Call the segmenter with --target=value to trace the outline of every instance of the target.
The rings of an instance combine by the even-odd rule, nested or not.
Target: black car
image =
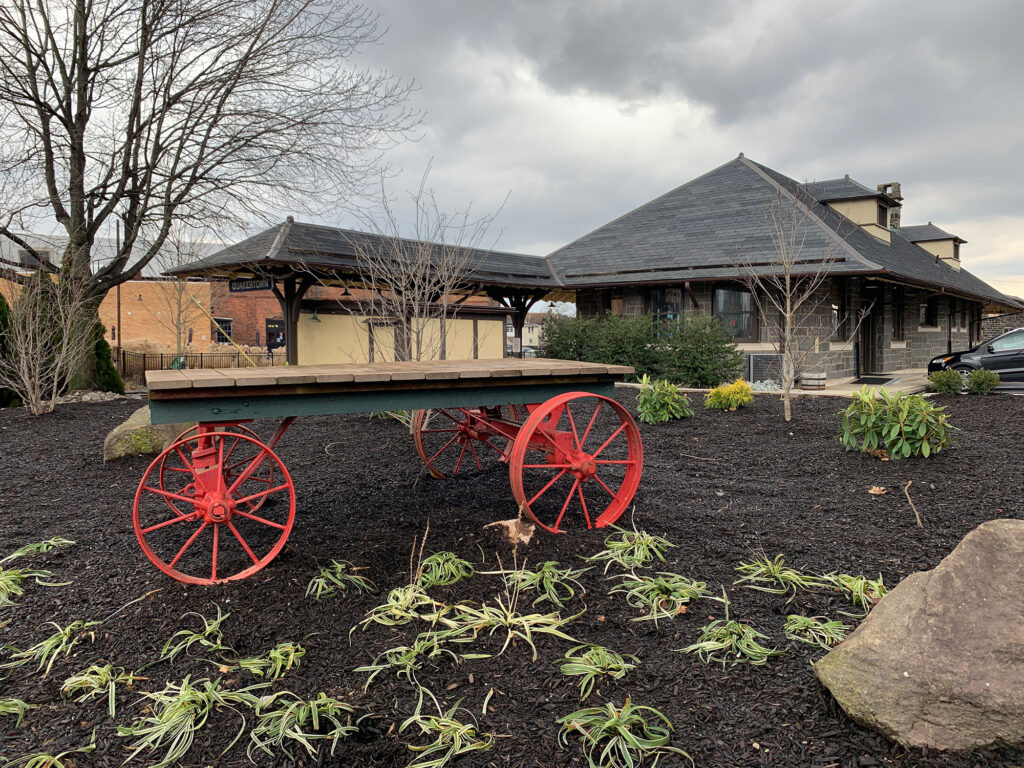
[[[966,376],[973,370],[983,368],[997,373],[1003,382],[1024,382],[1024,327],[1007,332],[988,341],[983,342],[973,349],[939,356],[932,359],[927,367],[929,373],[945,369],[953,369]]]

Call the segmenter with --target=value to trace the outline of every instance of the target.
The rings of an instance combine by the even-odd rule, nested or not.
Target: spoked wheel
[[[172,444],[150,464],[139,485],[133,506],[133,525],[142,550],[159,569],[179,581],[197,584],[209,584],[244,578],[260,570],[281,551],[293,526],[295,511],[295,491],[289,473],[275,453],[256,438],[244,433],[214,431],[204,428]],[[257,502],[261,505],[257,514],[251,510]]]
[[[506,460],[510,442],[508,435],[514,435],[519,423],[519,409],[514,405],[481,408],[462,408],[418,410],[413,413],[412,430],[416,450],[433,477],[442,478],[457,475],[459,471],[472,466],[481,471],[487,463]],[[509,424],[506,431],[495,427],[494,422]]]
[[[519,505],[539,525],[550,532],[563,532],[562,523],[575,517],[584,521],[587,527],[601,527],[614,523],[629,505],[638,487],[643,465],[643,453],[639,430],[627,410],[611,398],[576,391],[558,396],[533,409],[514,442],[509,457],[510,479],[514,496]]]
[[[177,494],[192,498],[196,492],[195,484],[190,482],[182,488],[175,478],[175,474],[189,475],[189,470],[181,466],[168,466],[167,459],[169,454],[165,453],[158,470],[159,488],[163,490],[171,490],[172,486],[178,487]],[[230,480],[236,478],[244,461],[232,457],[240,441],[236,440],[225,447],[226,473]],[[250,429],[240,424],[218,427],[216,431],[244,434],[255,440],[259,441],[258,435]],[[187,437],[198,433],[199,425],[194,425],[179,435],[174,442],[180,442]],[[266,497],[262,497],[255,501],[248,503],[248,512],[256,512],[263,504]],[[176,507],[174,498],[166,497],[165,501],[172,509],[181,513],[185,511]],[[268,485],[273,482],[273,470],[271,465],[268,469]]]

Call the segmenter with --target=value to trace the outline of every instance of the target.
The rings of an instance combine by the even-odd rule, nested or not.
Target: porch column
[[[287,365],[298,365],[298,355],[297,331],[302,299],[314,282],[314,278],[308,275],[304,276],[301,281],[297,281],[295,274],[285,277],[282,284],[283,290],[279,288],[276,282],[272,285],[272,290],[278,301],[281,308],[285,326],[286,359]]]

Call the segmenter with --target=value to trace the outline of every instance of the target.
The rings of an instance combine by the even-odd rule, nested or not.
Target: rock
[[[124,422],[113,429],[105,438],[103,453],[105,462],[132,455],[143,454],[157,454],[169,446],[177,436],[193,425],[189,423],[151,425],[148,405],[137,410]]]
[[[909,747],[959,750],[1024,743],[1024,571],[1024,520],[997,519],[977,527],[933,570],[912,574],[882,599],[850,637],[814,665],[815,673],[851,718]]]

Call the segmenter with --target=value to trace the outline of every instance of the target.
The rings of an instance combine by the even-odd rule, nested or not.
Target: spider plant
[[[32,705],[18,699],[10,698],[12,699],[0,699],[0,717],[9,716],[16,716],[15,728],[19,727],[26,712],[31,709],[37,708],[38,705]]]
[[[317,575],[309,582],[306,592],[307,597],[312,596],[315,600],[336,595],[344,595],[351,591],[356,593],[371,592],[375,591],[376,587],[372,581],[354,572],[362,569],[345,560],[332,560],[331,565],[321,569]]]
[[[5,563],[18,558],[36,554],[45,553],[55,549],[73,546],[76,542],[57,536],[44,541],[28,544],[23,546],[4,558],[0,559],[0,564]]]
[[[807,617],[799,615],[790,615],[786,618],[784,629],[787,638],[797,641],[818,646],[826,650],[831,646],[836,645],[844,640],[851,627],[839,621],[830,620],[826,617]]]
[[[426,590],[436,586],[449,586],[473,575],[474,571],[472,564],[449,551],[441,551],[430,555],[421,562],[416,583],[421,589]]]
[[[644,610],[645,615],[632,619],[634,621],[654,621],[656,626],[658,619],[670,619],[684,612],[686,604],[692,600],[710,596],[705,582],[699,582],[674,573],[660,572],[653,576],[639,576],[632,574],[621,575],[622,581],[611,590],[609,594],[623,593],[626,597],[626,601],[631,607]]]
[[[579,645],[566,652],[565,656],[556,661],[564,675],[580,676],[580,700],[582,701],[589,697],[598,679],[606,677],[616,680],[621,679],[639,663],[639,658],[628,654],[624,656],[603,646],[591,645]]]
[[[221,688],[220,678],[213,681],[206,679],[198,680],[193,684],[187,676],[179,683],[168,683],[162,691],[142,694],[152,702],[147,715],[138,719],[130,726],[118,726],[118,735],[122,737],[134,737],[135,741],[128,746],[132,751],[129,760],[143,751],[164,750],[164,755],[150,767],[159,768],[176,764],[188,751],[198,731],[204,727],[215,707],[226,707],[239,714],[237,706],[242,705],[251,709],[258,705],[260,699],[251,692],[266,687],[270,683],[261,683],[236,691],[227,691]],[[242,725],[226,751],[244,731],[245,720],[243,715]]]
[[[613,563],[627,570],[632,570],[645,565],[656,558],[665,563],[665,550],[676,546],[665,539],[635,528],[628,530],[612,525],[619,532],[605,539],[605,550],[583,559],[598,564],[604,561],[604,574]]]
[[[466,643],[475,641],[481,632],[492,635],[499,630],[505,630],[505,640],[497,655],[501,655],[515,639],[521,639],[531,647],[533,660],[537,660],[537,651],[534,641],[535,635],[545,634],[573,642],[579,642],[561,630],[584,612],[563,619],[558,613],[538,614],[521,614],[516,610],[518,593],[513,593],[504,600],[499,595],[493,604],[485,603],[477,607],[464,602],[453,606],[450,614],[445,616],[442,621],[450,629],[441,635],[452,642]]]
[[[61,688],[61,696],[66,699],[74,697],[75,702],[81,702],[101,695],[106,694],[108,699],[108,710],[111,717],[116,715],[116,686],[120,684],[131,687],[135,680],[145,679],[125,671],[122,667],[113,667],[109,664],[99,665],[95,664],[82,671],[66,679]]]
[[[578,710],[557,720],[561,726],[558,739],[561,744],[568,746],[571,736],[578,735],[590,768],[613,768],[638,766],[653,757],[652,768],[656,765],[662,756],[670,753],[682,756],[694,763],[689,755],[681,749],[667,746],[673,728],[667,717],[652,707],[635,705],[628,696],[620,709],[612,703]]]
[[[25,650],[12,649],[11,660],[1,665],[0,668],[11,668],[34,662],[38,662],[37,672],[45,668],[44,677],[48,676],[57,658],[62,654],[66,657],[70,654],[71,650],[81,642],[85,635],[86,631],[102,623],[99,621],[75,621],[63,627],[53,622],[47,623],[56,628],[56,632]]]
[[[729,619],[729,602],[723,591],[723,600],[725,607],[725,618],[713,621],[703,627],[698,642],[678,651],[682,653],[696,653],[705,663],[716,662],[732,665],[743,663],[763,666],[771,656],[781,655],[783,651],[764,647],[757,641],[768,640],[767,636],[757,631],[748,624]]]
[[[417,753],[417,757],[406,768],[443,768],[454,758],[472,752],[490,750],[494,744],[493,734],[478,732],[475,724],[470,725],[456,719],[460,701],[456,703],[451,709],[438,715],[421,715],[419,711],[402,723],[398,732],[403,732],[414,723],[420,730],[421,735],[435,737],[429,744],[419,746],[408,745],[410,750]]]
[[[883,597],[888,593],[881,576],[876,580],[868,579],[862,575],[853,576],[846,574],[829,574],[823,578],[827,580],[830,587],[847,595],[854,605],[864,610],[864,614],[843,614],[853,616],[863,616]]]
[[[87,746],[65,751],[55,755],[44,753],[33,753],[4,763],[2,768],[60,768],[71,768],[76,764],[72,761],[64,762],[68,756],[76,754],[85,754],[93,752],[96,748],[95,739],[95,732],[93,732],[91,743]]]
[[[232,650],[223,643],[223,634],[220,626],[231,614],[223,614],[218,605],[216,619],[211,620],[195,612],[189,612],[183,615],[182,619],[191,616],[198,617],[202,624],[202,629],[198,631],[183,629],[176,632],[167,640],[157,661],[173,661],[179,654],[188,653],[194,645],[215,653]]]
[[[24,582],[29,579],[33,579],[38,585],[50,587],[66,586],[72,582],[53,582],[47,581],[55,575],[48,570],[12,568],[0,568],[0,608],[14,605],[14,598],[21,596],[25,591]]]
[[[289,670],[300,665],[300,660],[305,654],[305,649],[297,643],[284,642],[279,644],[264,655],[241,659],[237,663],[239,668],[246,670],[259,678],[267,677],[271,680],[278,680]]]
[[[446,606],[430,598],[418,584],[411,584],[390,590],[385,602],[371,609],[363,620],[356,626],[361,626],[365,629],[371,622],[389,626],[397,626],[406,624],[416,619],[436,621]]]
[[[559,608],[563,608],[565,603],[576,595],[577,588],[581,594],[586,591],[577,579],[591,568],[580,569],[560,568],[558,561],[545,561],[532,570],[528,570],[524,567],[507,573],[507,577],[510,583],[521,591],[534,591],[541,594],[533,601],[533,606],[547,600]]]
[[[734,584],[741,584],[745,587],[774,594],[785,594],[792,592],[794,596],[798,589],[830,588],[830,584],[826,577],[811,575],[785,565],[784,555],[780,554],[771,560],[763,553],[755,554],[751,562],[742,562],[734,569],[742,575]]]
[[[356,712],[355,707],[321,693],[313,700],[303,700],[290,691],[283,691],[263,699],[257,707],[257,722],[250,733],[250,742],[247,752],[251,760],[256,749],[274,757],[276,747],[291,760],[295,760],[285,743],[294,742],[304,747],[310,756],[316,756],[318,751],[313,742],[319,740],[330,740],[332,756],[338,741],[359,730],[350,717]]]
[[[459,658],[456,654],[442,646],[445,632],[423,632],[418,635],[410,646],[403,645],[388,649],[377,656],[371,664],[356,668],[356,672],[370,672],[364,686],[364,691],[368,689],[374,678],[384,670],[391,669],[400,677],[406,678],[410,682],[416,685],[415,672],[423,667],[424,661],[446,654],[455,659]]]

